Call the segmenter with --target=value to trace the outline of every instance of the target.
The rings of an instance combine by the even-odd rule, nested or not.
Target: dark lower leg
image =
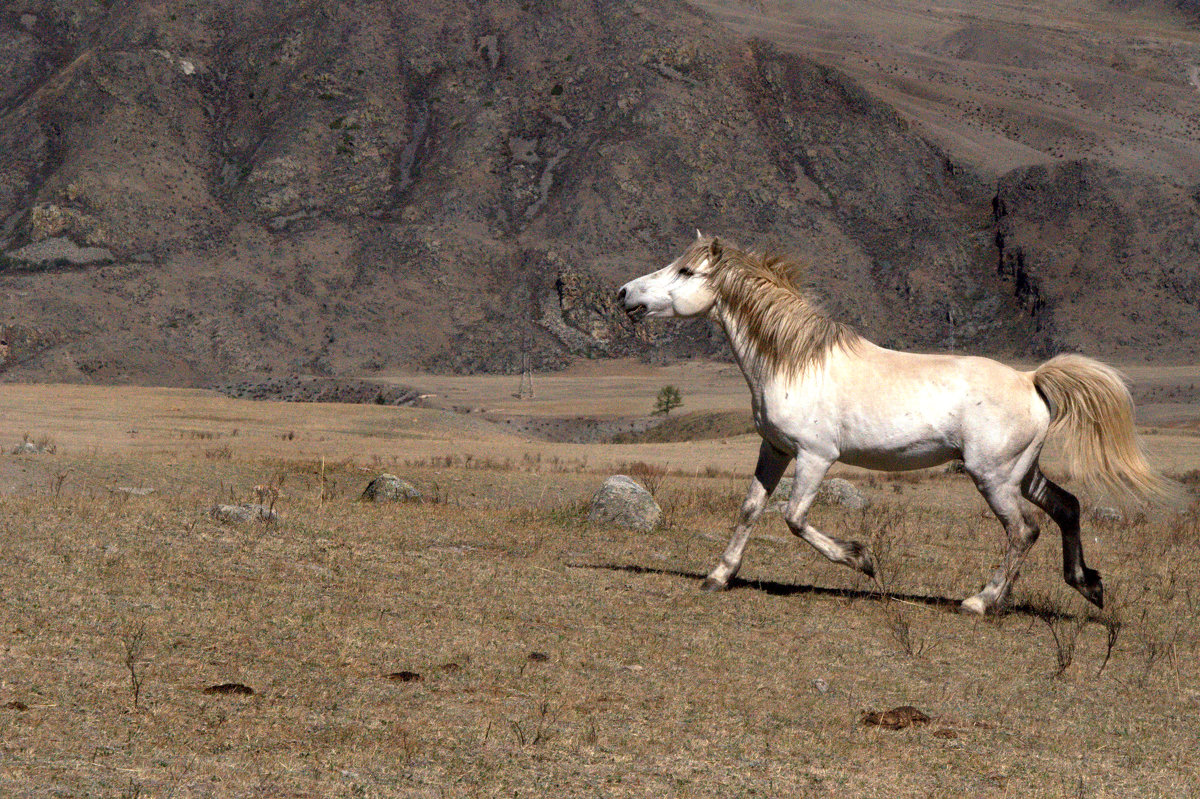
[[[1098,607],[1103,607],[1103,586],[1099,572],[1086,566],[1082,548],[1079,523],[1080,515],[1080,504],[1076,497],[1051,481],[1035,469],[1023,489],[1025,496],[1049,514],[1060,528],[1062,533],[1063,559],[1063,573],[1065,581]]]

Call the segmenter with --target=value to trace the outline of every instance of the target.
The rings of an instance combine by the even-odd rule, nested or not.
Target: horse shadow
[[[726,591],[751,590],[778,597],[801,596],[816,596],[849,599],[858,599],[883,603],[892,600],[927,606],[948,613],[963,615],[961,611],[961,599],[944,596],[886,592],[878,588],[867,589],[843,588],[734,577],[730,581]],[[633,574],[654,574],[703,581],[707,575],[684,570],[631,564],[566,563],[569,568],[600,570]],[[1006,605],[1002,616],[1020,616],[1051,621],[1077,620],[1080,615],[1022,602]],[[1085,614],[1087,622],[1099,622],[1090,614]]]

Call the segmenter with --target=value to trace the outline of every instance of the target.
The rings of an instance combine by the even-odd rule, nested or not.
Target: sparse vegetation
[[[954,603],[977,588],[998,562],[1002,536],[966,478],[924,472],[899,481],[854,479],[873,503],[860,511],[826,504],[812,510],[815,527],[871,545],[879,564],[879,583],[828,563],[788,533],[776,513],[763,515],[738,583],[724,595],[701,594],[697,586],[726,543],[749,474],[710,457],[734,446],[739,464],[753,458],[753,440],[576,448],[460,441],[454,455],[438,453],[438,439],[408,438],[395,453],[398,419],[431,420],[422,409],[236,403],[229,417],[198,422],[231,456],[208,458],[214,439],[179,435],[180,424],[128,413],[111,437],[126,449],[97,451],[60,423],[29,426],[60,431],[57,454],[0,461],[25,471],[21,489],[0,497],[0,559],[10,566],[0,591],[0,617],[7,649],[0,718],[6,736],[0,793],[50,783],[73,795],[422,795],[490,795],[621,796],[816,795],[959,796],[994,790],[1051,798],[1078,784],[1079,751],[1087,750],[1087,795],[1187,795],[1197,787],[1189,728],[1162,720],[1189,717],[1200,685],[1200,591],[1195,511],[1151,511],[1131,528],[1085,525],[1089,560],[1106,575],[1110,606],[1099,613],[1062,585],[1052,526],[1031,554],[1008,615],[982,620],[958,615]],[[648,534],[588,525],[587,502],[604,477],[618,470],[651,482],[668,522]],[[366,482],[381,471],[396,472],[438,501],[384,506],[356,502]],[[220,524],[202,511],[214,502],[269,504],[281,514],[275,523]],[[907,705],[928,714],[932,722],[900,731],[862,725],[862,710]],[[155,486],[148,496],[109,493],[111,485]],[[210,412],[197,400],[180,411],[195,419]]]

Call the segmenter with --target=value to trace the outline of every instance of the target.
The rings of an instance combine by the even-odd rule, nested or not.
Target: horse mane
[[[836,348],[854,350],[863,340],[853,327],[830,318],[800,284],[800,264],[775,252],[758,253],[746,251],[724,244],[708,278],[708,282],[738,326],[750,339],[760,356],[772,371],[793,376],[822,363],[829,352]],[[702,257],[714,240],[698,240],[685,256]]]

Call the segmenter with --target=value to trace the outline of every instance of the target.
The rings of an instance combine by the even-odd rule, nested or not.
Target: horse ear
[[[711,259],[715,261],[721,258],[723,251],[723,247],[719,239],[720,238],[714,238],[710,244],[709,249]]]
[[[699,228],[697,228],[696,231],[696,236],[697,240],[704,238]]]

